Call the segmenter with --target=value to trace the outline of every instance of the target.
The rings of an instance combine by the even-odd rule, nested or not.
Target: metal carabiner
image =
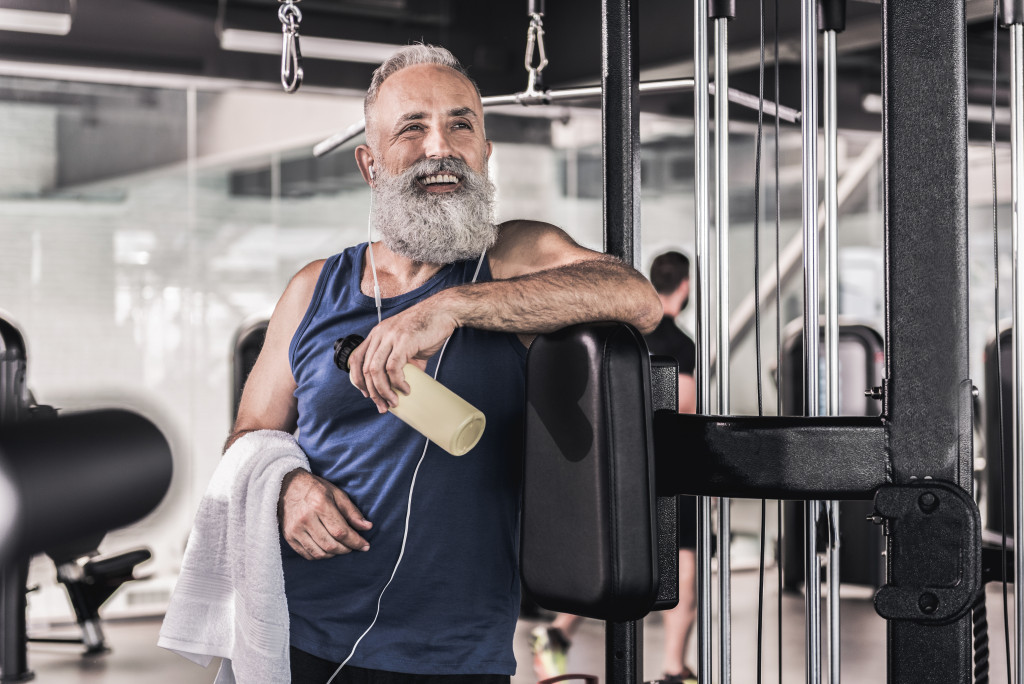
[[[531,13],[531,19],[528,31],[525,58],[525,67],[528,73],[528,81],[527,88],[524,94],[533,95],[538,94],[537,86],[541,84],[541,73],[548,63],[545,47],[542,15],[538,13]],[[533,63],[535,51],[540,59],[535,67]]]
[[[278,13],[282,26],[283,37],[282,46],[281,73],[281,83],[286,93],[294,93],[299,89],[303,78],[303,72],[298,30],[302,17],[301,10],[293,3],[298,0],[281,0],[282,4]]]

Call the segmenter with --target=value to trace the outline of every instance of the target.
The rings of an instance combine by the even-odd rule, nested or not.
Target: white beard
[[[446,264],[477,257],[492,246],[497,238],[497,228],[494,224],[494,186],[485,173],[478,173],[460,159],[423,159],[399,175],[392,175],[382,170],[375,180],[372,221],[384,244],[395,253],[415,261],[436,264]],[[452,173],[461,178],[461,187],[454,192],[437,194],[425,192],[418,184],[417,179],[442,172]]]

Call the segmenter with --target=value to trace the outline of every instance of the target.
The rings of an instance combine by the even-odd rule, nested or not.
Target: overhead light
[[[300,47],[303,58],[320,59],[376,64],[380,64],[402,47],[398,45],[311,36],[300,36]],[[282,51],[282,34],[240,29],[226,28],[220,31],[220,46],[223,50],[280,55]]]
[[[64,36],[71,31],[75,0],[0,0],[0,31],[14,31]]]
[[[70,14],[0,8],[0,31],[14,31],[64,36],[69,33],[72,25],[72,18]]]

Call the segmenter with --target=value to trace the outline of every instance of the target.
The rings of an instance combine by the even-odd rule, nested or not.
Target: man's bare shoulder
[[[504,222],[498,225],[498,240],[492,251],[518,247],[524,242],[528,243],[540,238],[554,238],[559,240],[572,242],[572,238],[563,230],[557,226],[546,222],[526,219],[517,219]]]
[[[309,263],[297,272],[290,280],[279,302],[275,315],[281,314],[292,320],[297,315],[301,318],[309,304],[326,260],[320,259]]]
[[[326,262],[326,259],[317,259],[307,264],[293,276],[289,288],[293,285],[300,287],[314,287]]]
[[[582,247],[562,229],[550,223],[532,220],[512,220],[500,224],[497,242],[489,253],[492,276],[497,279],[511,278],[588,259],[603,258],[601,254]]]

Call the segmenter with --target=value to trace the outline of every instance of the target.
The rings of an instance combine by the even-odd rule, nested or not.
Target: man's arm
[[[694,376],[686,373],[678,373],[678,413],[692,414],[696,413],[696,384]]]
[[[548,224],[520,221],[502,225],[499,241],[489,254],[493,281],[452,287],[390,318],[376,327],[350,358],[353,382],[384,411],[398,401],[393,388],[408,392],[402,369],[410,360],[423,364],[458,326],[521,334],[527,345],[532,336],[582,322],[616,320],[630,323],[645,333],[654,329],[662,315],[662,306],[651,284],[638,272],[612,257],[580,247],[562,230]]]
[[[244,434],[264,429],[292,432],[297,428],[297,409],[294,394],[296,383],[292,374],[288,357],[290,342],[309,305],[323,262],[317,261],[306,266],[292,279],[278,303],[269,323],[264,345],[244,387],[235,426],[225,445],[225,450]],[[343,491],[331,483],[302,469],[297,469],[284,476],[278,509],[283,535],[293,549],[306,559],[325,558],[357,550],[367,550],[369,546],[356,530],[369,530],[371,525]]]
[[[294,394],[296,386],[289,364],[288,353],[290,342],[308,306],[322,263],[316,262],[308,265],[293,277],[275,308],[268,326],[264,344],[244,387],[234,427],[225,445],[225,450],[244,434],[264,429],[270,429],[290,432],[295,431],[297,416]]]

